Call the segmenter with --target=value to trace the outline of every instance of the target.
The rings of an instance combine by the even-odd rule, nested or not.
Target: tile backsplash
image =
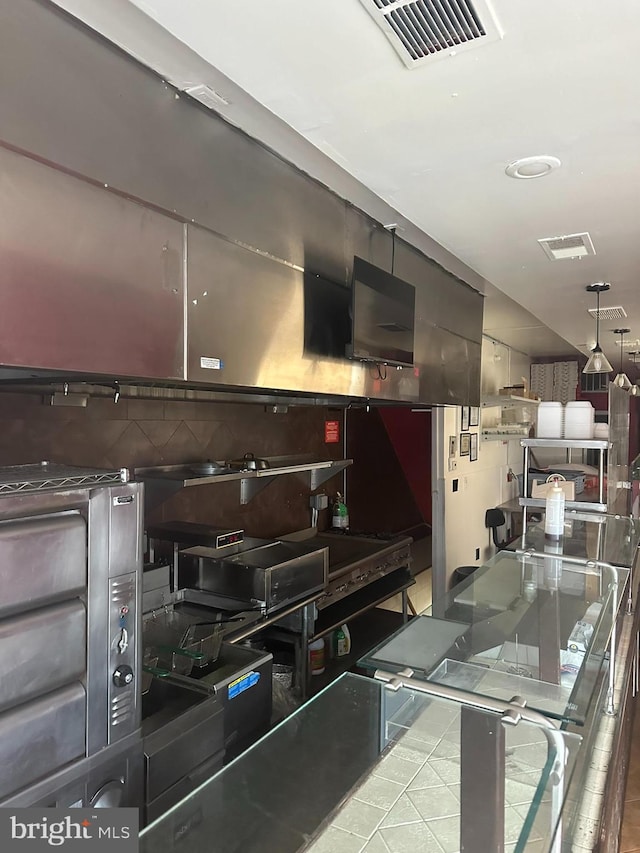
[[[342,459],[342,444],[324,444],[324,419],[342,420],[341,413],[318,406],[290,406],[286,413],[274,413],[262,404],[166,401],[155,400],[90,398],[86,408],[52,406],[40,394],[0,393],[0,465],[30,463],[45,460],[80,466],[116,469],[210,460],[228,460],[252,452],[257,456],[308,455],[318,459]],[[223,527],[243,526],[249,535],[269,537],[280,535],[309,525],[309,474],[277,477],[245,506],[240,505],[238,482],[183,489],[149,513],[150,520],[187,519]],[[342,488],[339,474],[321,489],[331,495]]]

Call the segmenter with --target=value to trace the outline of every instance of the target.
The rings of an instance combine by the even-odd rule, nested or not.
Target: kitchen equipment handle
[[[185,657],[191,658],[193,660],[202,660],[205,656],[205,654],[201,652],[194,652],[183,648],[165,645],[156,645],[155,648]]]
[[[165,678],[171,675],[168,670],[152,666],[144,665],[142,670],[153,675],[160,678]]]
[[[241,621],[244,619],[244,616],[236,616],[218,620],[206,621],[202,621],[191,623],[190,627],[206,626],[213,625],[217,625],[224,624],[232,622]]]
[[[216,686],[206,682],[173,672],[170,672],[167,677],[166,682],[180,686],[195,692],[209,696],[216,694]]]

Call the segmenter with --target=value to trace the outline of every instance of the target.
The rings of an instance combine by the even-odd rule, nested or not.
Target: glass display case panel
[[[564,535],[559,545],[560,553],[568,556],[601,561],[614,565],[628,567],[633,564],[640,535],[640,523],[631,517],[571,512],[566,512],[565,517]],[[544,534],[544,524],[537,523],[529,525],[523,537],[516,540],[509,545],[510,550],[526,550],[532,548],[537,551],[543,551],[550,545]]]
[[[554,546],[546,546],[542,556],[522,555],[503,550],[490,562],[454,588],[440,604],[438,612],[444,614],[444,619],[426,615],[417,616],[360,660],[360,665],[370,669],[399,672],[409,667],[415,678],[438,682],[444,673],[451,685],[453,671],[464,679],[458,686],[468,689],[469,678],[474,680],[473,692],[485,695],[497,695],[506,700],[517,694],[526,699],[530,707],[555,718],[583,724],[589,708],[595,682],[602,669],[620,599],[629,571],[621,567],[616,569],[566,562]],[[474,665],[470,668],[452,666],[457,662]],[[503,692],[493,693],[502,684]],[[510,686],[515,679],[518,689]]]
[[[352,674],[344,675],[140,834],[140,853],[164,853],[187,850],[193,853],[298,853],[358,853],[383,849],[461,850],[461,833],[496,831],[513,850],[548,850],[552,839],[561,831],[564,796],[570,781],[581,739],[575,734],[540,728],[522,720],[516,725],[502,725],[499,714],[463,708],[456,702],[438,698],[404,687],[394,691],[381,682]],[[497,756],[495,785],[487,784],[487,765],[477,762],[483,742]]]

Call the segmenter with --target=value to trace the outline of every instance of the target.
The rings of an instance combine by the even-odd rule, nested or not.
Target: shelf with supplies
[[[567,455],[567,462],[570,462],[572,451],[580,451],[591,450],[598,451],[598,478],[597,487],[592,489],[586,489],[572,500],[565,500],[565,509],[604,513],[608,511],[605,480],[605,454],[611,446],[609,440],[595,439],[532,438],[523,438],[520,443],[524,450],[523,469],[523,483],[528,484],[530,468],[530,449],[558,449],[565,450]],[[532,497],[525,493],[519,500],[526,517],[527,508],[545,508],[545,497]],[[530,491],[527,484],[525,492]]]
[[[480,436],[483,441],[507,441],[519,439],[529,436],[531,425],[527,424],[513,423],[515,424],[499,424],[495,426],[481,429]]]
[[[483,411],[483,422],[480,428],[480,436],[482,441],[511,441],[529,437],[531,428],[535,421],[534,412],[540,401],[525,397],[514,395],[499,394],[485,397],[481,400],[481,407]],[[521,413],[515,413],[518,419],[514,420],[505,419],[504,413],[499,423],[486,423],[487,419],[484,415],[484,410],[498,408],[505,411],[516,409],[522,409]]]
[[[503,408],[523,407],[530,406],[537,407],[541,401],[536,399],[514,395],[501,395],[492,395],[482,398],[481,403],[481,408],[494,408],[498,407]]]
[[[311,491],[315,491],[325,482],[353,463],[353,459],[331,460],[317,460],[302,456],[280,456],[267,458],[268,467],[255,470],[230,470],[225,462],[200,463],[135,468],[135,478],[145,482],[145,506],[146,510],[156,507],[183,488],[204,485],[209,485],[236,481],[240,482],[240,503],[245,506],[260,491],[277,477],[286,474],[309,475],[309,486]],[[210,464],[221,473],[200,474],[203,464]]]

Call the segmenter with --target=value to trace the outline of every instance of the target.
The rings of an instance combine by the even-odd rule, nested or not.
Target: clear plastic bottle
[[[547,495],[545,505],[545,524],[544,529],[546,538],[552,540],[558,540],[563,536],[564,530],[564,522],[565,494],[559,484],[559,478],[554,478],[552,486]]]

